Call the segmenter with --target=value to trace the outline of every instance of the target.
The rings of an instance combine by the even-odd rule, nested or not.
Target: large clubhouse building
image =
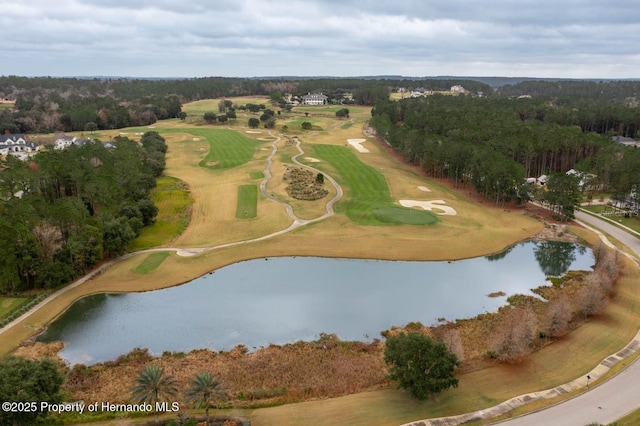
[[[302,98],[302,103],[308,105],[323,105],[327,104],[328,98],[327,96],[321,93],[320,94],[316,94],[308,93],[307,95],[303,95]]]

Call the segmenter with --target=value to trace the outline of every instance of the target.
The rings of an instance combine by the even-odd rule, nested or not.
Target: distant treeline
[[[45,133],[119,128],[153,124],[156,120],[183,117],[182,104],[196,100],[255,95],[271,96],[275,92],[301,95],[310,92],[322,92],[332,99],[343,99],[343,94],[350,93],[356,105],[373,105],[388,98],[392,91],[402,88],[408,91],[420,88],[431,91],[445,91],[456,85],[463,86],[469,95],[490,98],[510,98],[526,96],[552,103],[559,107],[578,108],[581,118],[567,111],[564,125],[579,125],[583,130],[604,133],[611,131],[634,138],[638,126],[632,116],[640,98],[640,81],[528,80],[495,88],[482,81],[459,78],[408,79],[398,78],[234,78],[212,77],[186,79],[68,78],[0,76],[0,98],[15,101],[15,108],[0,108],[0,132],[21,133]],[[621,122],[628,128],[618,128]],[[602,125],[597,124],[600,119],[606,122]]]
[[[158,211],[150,197],[150,191],[156,184],[155,178],[164,171],[166,146],[164,139],[156,131],[143,134],[140,144],[127,138],[117,137],[113,143],[115,147],[105,147],[99,142],[87,144],[81,147],[72,146],[64,150],[51,150],[39,152],[28,163],[11,156],[0,162],[0,276],[0,295],[32,289],[58,287],[84,274],[101,260],[123,254],[132,240],[137,237],[143,227],[152,223]]]
[[[585,98],[568,99],[561,102],[553,102],[546,98],[527,98],[521,99],[434,95],[420,98],[410,98],[395,102],[386,100],[378,102],[372,112],[371,125],[386,142],[405,157],[407,161],[418,165],[432,176],[452,179],[455,185],[469,185],[489,199],[500,201],[525,199],[530,190],[523,186],[526,177],[538,177],[544,174],[563,173],[572,168],[597,176],[590,187],[605,188],[621,195],[640,191],[640,149],[623,146],[611,139],[615,135],[636,136],[640,125],[640,107],[625,106],[624,103]]]
[[[455,79],[449,80],[405,80],[334,78],[289,80],[281,79],[251,79],[212,77],[176,80],[77,78],[57,78],[43,77],[33,78],[8,76],[0,78],[0,98],[15,101],[15,110],[0,109],[0,132],[21,133],[44,133],[108,129],[147,125],[162,119],[184,117],[181,113],[182,104],[196,100],[255,95],[269,96],[274,92],[301,94],[312,92],[323,92],[331,98],[340,98],[343,93],[352,93],[355,104],[372,105],[379,99],[385,99],[393,88],[406,86],[421,87],[431,90],[448,90],[452,85],[461,84],[473,92],[491,92],[490,86],[479,82]]]

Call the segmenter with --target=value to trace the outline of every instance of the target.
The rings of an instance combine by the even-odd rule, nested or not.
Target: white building
[[[307,95],[302,96],[302,103],[308,105],[323,105],[327,104],[328,97],[327,96],[322,94],[323,93],[317,94],[313,93],[315,94],[308,93]]]
[[[35,142],[27,141],[24,134],[6,134],[0,136],[0,155],[15,155],[21,157],[29,153],[33,153],[39,151],[39,146]]]
[[[74,136],[64,136],[55,140],[54,145],[54,150],[62,150],[67,148],[71,146],[71,145],[82,146],[86,144],[92,142],[88,139],[78,138]]]

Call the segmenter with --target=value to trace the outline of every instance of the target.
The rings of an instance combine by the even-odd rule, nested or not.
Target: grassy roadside
[[[612,222],[620,224],[632,229],[637,232],[640,232],[640,221],[636,218],[626,218],[623,216],[605,216]],[[610,206],[588,206],[582,208],[586,210],[602,215],[604,213],[614,211]]]

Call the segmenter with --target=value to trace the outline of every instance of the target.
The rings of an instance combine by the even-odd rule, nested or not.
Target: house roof
[[[24,134],[3,134],[5,135],[0,135],[0,144],[6,144],[6,142],[10,140],[14,142],[15,142],[21,139],[26,140]]]

